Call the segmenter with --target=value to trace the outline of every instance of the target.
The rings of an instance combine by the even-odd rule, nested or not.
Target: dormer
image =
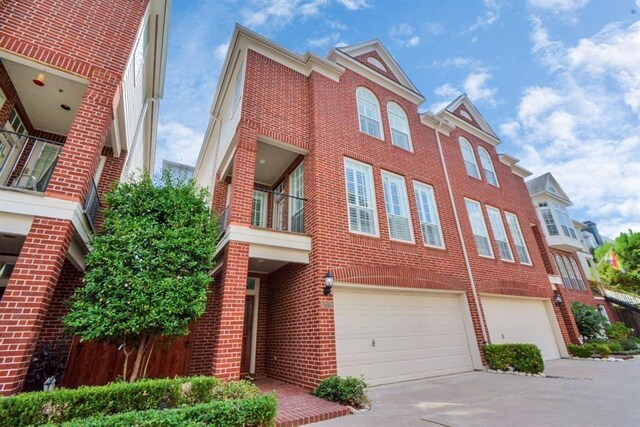
[[[539,219],[542,224],[547,242],[550,247],[571,252],[575,252],[582,249],[583,245],[575,228],[568,211],[568,207],[572,205],[571,201],[555,179],[549,172],[543,175],[526,182],[529,193],[536,210]]]
[[[496,146],[501,143],[500,139],[491,127],[471,101],[466,94],[462,94],[440,111],[435,113],[436,117],[447,121],[452,124],[492,145]]]
[[[379,40],[376,39],[359,44],[331,49],[327,55],[327,59],[364,77],[384,87],[417,105],[426,100],[392,56]]]

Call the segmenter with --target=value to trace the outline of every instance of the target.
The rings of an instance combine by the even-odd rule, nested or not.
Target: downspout
[[[435,130],[437,143],[441,162],[444,170],[445,178],[446,183],[451,205],[453,210],[454,217],[458,234],[462,247],[462,251],[467,271],[471,286],[472,293],[479,319],[483,340],[484,344],[488,342],[487,334],[485,328],[482,313],[480,306],[476,287],[470,264],[465,242],[462,231],[459,218],[455,204],[455,200],[444,156],[440,139],[440,132],[439,130],[443,120],[439,120],[438,125]]]

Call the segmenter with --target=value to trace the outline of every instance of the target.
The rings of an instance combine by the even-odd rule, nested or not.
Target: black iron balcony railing
[[[220,237],[226,231],[228,218],[229,208],[229,206],[227,206],[220,215],[218,223],[218,237]]]
[[[90,181],[89,191],[85,200],[83,207],[84,212],[94,232],[95,230],[95,224],[98,213],[101,206],[101,203],[95,182],[92,177]]]
[[[45,191],[57,162],[62,147],[61,143],[41,138],[0,129],[0,186],[18,188],[41,192]]]

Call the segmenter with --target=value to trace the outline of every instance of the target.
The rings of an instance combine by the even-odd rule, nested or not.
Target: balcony
[[[38,192],[44,192],[46,189],[58,159],[62,147],[61,143],[21,133],[12,132],[5,129],[0,129],[0,186]]]
[[[551,248],[569,252],[575,252],[582,249],[583,247],[582,243],[577,239],[561,234],[550,236],[547,232],[547,236],[546,236],[548,244]]]

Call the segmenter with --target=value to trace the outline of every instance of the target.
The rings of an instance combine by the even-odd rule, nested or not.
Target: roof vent
[[[368,57],[367,60],[368,63],[383,71],[383,72],[387,72],[387,70],[382,62],[377,59],[374,57]]]

